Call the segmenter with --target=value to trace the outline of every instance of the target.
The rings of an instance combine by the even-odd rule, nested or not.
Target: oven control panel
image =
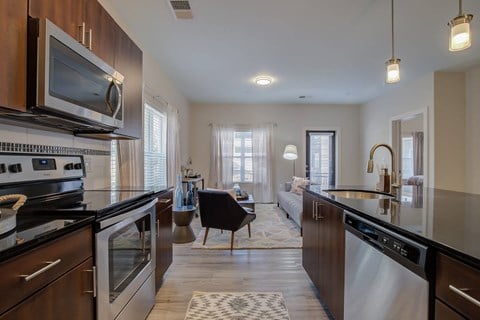
[[[64,179],[85,177],[84,163],[83,156],[79,155],[70,156],[56,155],[42,155],[20,154],[0,154],[0,185],[20,182],[37,181],[56,179]]]

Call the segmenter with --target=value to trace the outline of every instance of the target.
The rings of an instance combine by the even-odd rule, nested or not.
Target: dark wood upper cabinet
[[[28,12],[31,17],[38,18],[45,18],[49,20],[59,27],[75,39],[81,40],[81,34],[82,32],[81,27],[84,20],[84,0],[29,0],[29,8]]]
[[[97,0],[85,0],[85,22],[87,47],[110,66],[114,66],[116,31],[119,27],[118,26],[110,15],[100,4]]]
[[[143,53],[121,28],[117,28],[115,55],[115,61],[114,65],[116,70],[125,76],[124,85],[124,127],[115,131],[115,133],[132,138],[142,138],[142,132],[143,88],[143,72],[142,68],[143,62]]]
[[[27,39],[27,0],[1,0],[0,5],[0,41],[2,48],[0,52],[0,107],[3,107],[20,111],[26,111],[26,65],[27,59],[26,55]]]

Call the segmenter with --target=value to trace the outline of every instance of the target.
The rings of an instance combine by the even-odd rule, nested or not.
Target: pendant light
[[[390,59],[386,62],[387,68],[386,79],[386,83],[390,84],[393,83],[400,81],[400,72],[399,65],[401,60],[397,58],[395,58],[394,49],[395,49],[394,44],[394,0],[391,0],[391,40],[392,54],[392,58]]]
[[[473,17],[473,14],[466,14],[462,13],[462,0],[459,0],[459,14],[447,24],[451,27],[449,46],[449,51],[460,51],[469,48],[471,44],[470,23]]]

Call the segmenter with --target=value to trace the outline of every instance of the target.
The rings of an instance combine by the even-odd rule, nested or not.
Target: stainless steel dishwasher
[[[348,320],[353,319],[357,320],[392,319],[398,320],[407,319],[428,319],[429,313],[429,286],[427,274],[427,258],[428,248],[423,245],[384,228],[352,213],[345,211],[345,234],[346,238],[345,271],[344,318]]]

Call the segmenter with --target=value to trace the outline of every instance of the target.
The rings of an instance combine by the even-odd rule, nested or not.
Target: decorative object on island
[[[177,208],[181,208],[183,205],[183,191],[182,178],[181,174],[178,174],[177,177],[177,182],[175,190],[175,207]]]
[[[464,50],[470,47],[471,45],[470,23],[473,18],[473,14],[464,14],[462,11],[462,0],[459,0],[459,12],[457,16],[447,23],[451,27],[449,46],[449,51],[453,51],[452,52]]]
[[[298,157],[297,151],[297,147],[294,145],[293,145],[289,144],[291,145],[286,145],[283,155],[283,158],[289,160],[293,160],[293,176],[295,176],[295,161]]]
[[[391,0],[391,39],[392,57],[386,62],[387,68],[387,72],[386,83],[390,84],[393,83],[399,82],[400,80],[399,64],[401,60],[397,58],[395,58],[394,51],[394,0]]]
[[[185,205],[187,206],[191,206],[194,205],[193,192],[192,187],[192,183],[188,181],[187,186],[186,201]]]

